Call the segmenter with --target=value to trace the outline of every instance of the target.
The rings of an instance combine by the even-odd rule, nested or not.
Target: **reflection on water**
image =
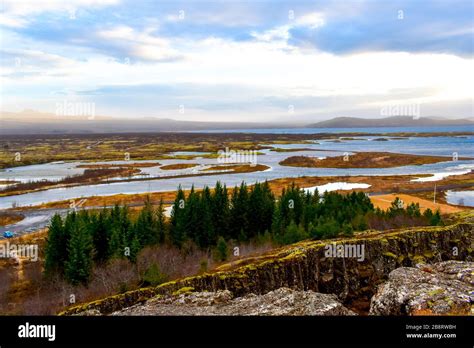
[[[446,200],[449,204],[453,204],[457,205],[464,206],[474,207],[474,191],[447,191],[446,194]]]

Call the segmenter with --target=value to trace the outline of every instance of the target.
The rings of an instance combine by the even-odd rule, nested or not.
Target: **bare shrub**
[[[275,248],[274,244],[270,241],[266,241],[264,242],[251,242],[240,244],[232,244],[231,259],[235,257],[234,254],[234,248],[236,247],[240,248],[238,250],[239,255],[238,256],[242,258],[254,255],[258,255],[266,252],[271,250]]]
[[[2,313],[6,313],[8,309],[8,293],[10,289],[12,282],[12,276],[8,270],[6,269],[0,269],[0,312]]]
[[[99,266],[94,268],[92,276],[92,280],[88,287],[89,289],[89,293],[92,293],[92,289],[101,293],[107,293],[122,292],[127,289],[131,288],[138,283],[139,280],[136,266],[129,261],[124,259],[113,259],[103,266]]]
[[[203,260],[207,261],[207,267],[212,267],[212,261],[209,257],[208,253],[195,247],[190,247],[184,252],[173,246],[167,245],[158,245],[144,248],[140,253],[137,259],[137,266],[139,274],[143,275],[149,267],[156,263],[162,273],[166,274],[169,279],[181,278],[199,273]]]

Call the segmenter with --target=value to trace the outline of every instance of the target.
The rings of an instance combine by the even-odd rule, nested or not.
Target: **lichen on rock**
[[[234,298],[231,292],[227,290],[212,292],[188,292],[179,296],[173,295],[164,298],[152,299],[145,303],[128,308],[112,313],[112,315],[185,315],[202,316],[215,315],[238,316],[272,316],[341,315],[357,315],[342,305],[335,295],[318,293],[311,291],[297,291],[286,288],[281,288],[262,295],[249,294],[242,297]]]
[[[169,282],[153,288],[141,289],[70,308],[61,314],[68,315],[94,309],[105,315],[145,301],[158,295],[166,296],[182,289],[193,288],[195,292],[229,290],[234,296],[241,297],[250,294],[262,295],[283,287],[303,291],[311,290],[315,292],[336,295],[344,304],[354,300],[369,301],[376,291],[378,285],[386,281],[390,273],[400,267],[413,267],[420,263],[433,263],[449,260],[459,260],[472,261],[474,257],[474,225],[470,215],[466,215],[461,221],[449,226],[433,227],[420,227],[388,232],[371,231],[358,234],[349,239],[339,239],[324,241],[305,241],[270,251],[265,254],[240,260],[233,264],[223,265],[216,271]],[[325,257],[325,246],[331,243],[341,243],[364,244],[365,259],[361,261],[355,258]]]
[[[371,301],[370,310],[370,315],[474,315],[474,262],[447,261],[431,265],[419,264],[415,267],[400,267],[390,273],[388,281],[380,286]]]

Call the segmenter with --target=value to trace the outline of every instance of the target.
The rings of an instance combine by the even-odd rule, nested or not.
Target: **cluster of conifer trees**
[[[54,215],[50,223],[45,251],[45,273],[48,277],[57,273],[73,284],[88,283],[93,263],[102,263],[113,257],[125,257],[134,262],[140,250],[149,245],[163,243],[165,238],[166,227],[163,205],[162,201],[155,210],[148,198],[145,205],[136,218],[132,218],[128,207],[116,205],[111,209],[103,209],[98,212],[94,211],[82,210],[78,212],[72,211],[63,220],[59,214]]]
[[[187,195],[179,186],[169,220],[165,219],[163,201],[155,209],[148,198],[138,216],[133,216],[127,207],[117,205],[113,208],[94,211],[71,212],[63,219],[56,214],[50,223],[45,259],[45,274],[60,274],[72,284],[87,283],[94,262],[100,263],[114,257],[126,258],[135,263],[139,251],[148,245],[170,243],[179,248],[190,244],[209,251],[215,248],[223,261],[226,256],[226,245],[229,241],[242,242],[253,240],[260,237],[281,244],[293,243],[306,238],[331,238],[341,234],[350,235],[355,231],[368,229],[371,217],[388,220],[402,217],[404,219],[417,218],[425,224],[437,225],[442,223],[440,215],[428,210],[422,215],[418,205],[412,204],[406,207],[397,199],[387,211],[375,209],[367,195],[361,191],[344,194],[329,191],[321,195],[316,191],[308,192],[293,184],[283,190],[277,200],[266,181],[249,187],[244,183],[229,190],[218,181],[213,191],[207,187],[198,193],[193,187]]]
[[[201,192],[196,192],[193,187],[187,197],[181,187],[178,190],[171,214],[170,225],[170,241],[180,248],[184,242],[189,240],[195,243],[201,248],[205,249],[216,244],[218,238],[222,237],[226,240],[234,240],[247,241],[266,231],[270,230],[275,203],[275,198],[267,182],[257,183],[249,189],[245,183],[235,187],[229,194],[228,189],[218,181],[213,192],[206,186]]]

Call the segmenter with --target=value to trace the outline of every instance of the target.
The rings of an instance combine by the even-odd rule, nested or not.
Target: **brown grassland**
[[[165,170],[173,170],[186,169],[198,166],[200,164],[194,163],[176,163],[178,164],[173,164],[165,165],[161,166],[160,169]]]
[[[120,167],[121,168],[142,168],[160,166],[161,164],[157,162],[133,162],[135,163],[131,163],[109,164],[85,164],[77,165],[77,168],[96,169],[108,169]]]
[[[15,223],[22,220],[23,219],[23,215],[22,214],[11,211],[0,211],[0,226],[4,226]]]
[[[329,157],[323,159],[319,159],[314,157],[302,156],[292,156],[280,162],[280,165],[299,167],[336,168],[386,168],[413,165],[419,165],[450,161],[453,159],[451,157],[433,156],[426,156],[403,154],[384,152],[357,152],[352,155]],[[459,158],[462,159],[471,159],[469,158]]]
[[[19,183],[7,187],[0,191],[0,197],[5,196],[23,194],[30,192],[39,191],[53,188],[66,187],[96,183],[112,178],[119,177],[131,177],[141,172],[139,169],[131,167],[108,167],[110,168],[94,169],[86,169],[83,174],[67,177],[59,181],[48,181],[46,180],[33,182]]]

